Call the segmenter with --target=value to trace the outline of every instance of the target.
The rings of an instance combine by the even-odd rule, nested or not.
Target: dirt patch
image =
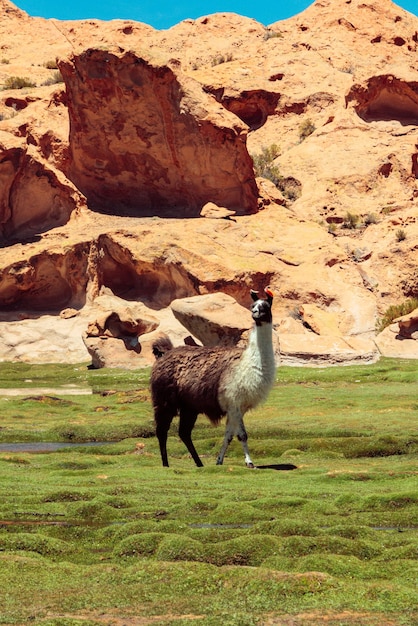
[[[325,613],[319,612],[301,613],[293,616],[287,615],[269,617],[264,621],[260,621],[260,626],[387,626],[401,626],[401,621],[394,617],[390,618],[386,615],[363,612],[341,611],[343,612],[329,612]],[[114,626],[151,626],[158,623],[172,623],[176,621],[180,623],[184,620],[196,620],[197,624],[207,616],[190,614],[180,615],[167,614],[147,617],[143,616],[122,616],[110,613],[83,612],[78,614],[48,614],[48,619],[83,619],[95,622],[99,625]]]
[[[271,617],[260,623],[260,626],[355,626],[400,626],[401,622],[394,617],[390,618],[381,614],[373,614],[362,612],[342,611],[344,612],[329,612],[325,613],[319,612],[303,613],[293,616],[285,616]]]
[[[77,614],[48,614],[48,619],[69,619],[88,620],[91,622],[95,622],[99,625],[114,626],[151,626],[157,623],[171,623],[177,620],[200,620],[206,616],[189,614],[183,615],[171,615],[173,614],[151,616],[151,617],[134,616],[128,617],[104,613],[84,612]]]

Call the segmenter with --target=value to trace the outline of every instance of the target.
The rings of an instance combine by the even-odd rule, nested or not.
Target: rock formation
[[[67,102],[70,120],[70,160],[67,175],[85,195],[90,207],[116,214],[183,217],[197,216],[206,203],[212,201],[240,213],[255,212],[257,208],[257,191],[251,159],[246,148],[246,126],[205,94],[198,82],[183,75],[176,64],[155,64],[130,52],[116,54],[101,50],[88,50],[79,55],[73,55],[69,61],[58,63],[67,87]]]
[[[159,320],[152,316],[142,303],[132,303],[128,304],[124,301],[111,295],[103,294],[94,300],[98,310],[96,319],[88,324],[87,329],[83,334],[83,341],[92,360],[92,364],[94,368],[109,367],[133,367],[138,366],[138,356],[143,348],[139,340],[142,335],[153,332],[159,325]]]
[[[249,309],[241,306],[232,297],[222,293],[214,293],[205,295],[173,300],[171,307],[175,317],[201,344],[206,346],[225,345],[229,346],[239,344],[243,334],[251,328],[253,324]]]
[[[408,314],[395,319],[392,323],[379,334],[376,340],[379,350],[387,356],[395,358],[417,358],[418,346],[418,309],[416,309]]]
[[[418,296],[417,261],[418,237],[418,92],[415,63],[418,46],[418,19],[389,0],[317,0],[301,14],[265,27],[253,20],[232,14],[217,14],[183,22],[164,32],[130,20],[68,22],[30,17],[7,0],[0,0],[0,245],[0,360],[79,362],[90,357],[81,337],[102,312],[97,299],[106,291],[130,304],[141,302],[160,325],[144,335],[136,363],[149,364],[152,355],[146,345],[153,333],[166,332],[180,344],[190,333],[172,316],[171,302],[221,292],[248,309],[248,290],[270,284],[276,294],[274,315],[285,361],[309,363],[368,362],[383,354],[417,358],[415,331],[405,333],[396,322],[376,338],[376,322],[392,305]],[[263,162],[263,179],[252,168],[252,156]],[[45,344],[45,328],[50,328],[51,346]],[[73,318],[60,313],[71,308],[78,312]],[[104,342],[124,342],[113,335]]]
[[[18,142],[11,142],[8,134],[0,132],[0,242],[11,242],[18,241],[67,223],[72,213],[76,210],[80,203],[80,195],[61,173],[51,168],[31,146],[22,141]]]

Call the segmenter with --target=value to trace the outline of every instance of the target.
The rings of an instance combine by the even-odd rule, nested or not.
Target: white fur
[[[217,460],[217,464],[222,464],[226,451],[231,440],[235,435],[241,441],[245,456],[245,461],[248,466],[254,467],[249,454],[247,443],[247,436],[243,421],[244,414],[250,409],[255,407],[266,398],[274,382],[276,370],[272,339],[272,324],[263,324],[259,326],[255,325],[251,332],[248,345],[242,356],[233,369],[225,374],[219,390],[219,397],[220,405],[227,414],[227,419],[224,442]]]

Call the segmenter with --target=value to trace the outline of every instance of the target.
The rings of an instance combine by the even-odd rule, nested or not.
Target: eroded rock
[[[403,316],[401,316],[393,321],[398,324],[399,328],[399,333],[401,337],[405,338],[409,338],[418,339],[418,308],[408,314]]]
[[[129,52],[121,54],[97,49],[83,52],[59,64],[66,83],[70,125],[70,152],[69,177],[86,196],[91,207],[118,213],[145,215],[198,216],[203,206],[209,201],[241,213],[257,212],[257,191],[251,159],[246,148],[247,127],[204,92],[198,83],[182,74],[176,64],[157,64]]]
[[[86,330],[83,334],[83,341],[92,360],[92,364],[94,368],[111,367],[123,367],[134,368],[140,366],[137,356],[142,352],[142,346],[138,338],[143,334],[152,332],[159,327],[159,320],[151,315],[148,309],[141,303],[129,303],[110,294],[105,294],[96,298],[95,303],[96,314],[93,321],[89,323]]]
[[[67,306],[81,306],[85,303],[88,278],[88,261],[90,245],[83,243],[66,250],[54,251],[45,251],[22,261],[11,264],[0,271],[0,310],[60,311]]]
[[[0,241],[20,240],[67,223],[71,215],[81,203],[81,196],[77,191],[61,173],[49,167],[47,163],[43,161],[31,146],[26,146],[17,139],[12,139],[7,134],[0,131]]]
[[[175,300],[170,305],[177,320],[195,337],[205,346],[224,345],[234,345],[238,344],[244,333],[250,329],[253,324],[250,311],[238,304],[234,298],[223,293],[214,293]]]
[[[405,125],[418,124],[418,86],[416,82],[408,82],[390,74],[386,75],[373,76],[363,84],[355,84],[350,90],[346,98],[347,103],[353,102],[354,109],[361,118],[367,122],[387,120],[396,120]]]
[[[164,32],[128,20],[61,22],[32,18],[2,0],[6,8],[0,16],[0,37],[5,63],[1,65],[3,80],[16,74],[29,75],[38,86],[28,90],[2,90],[0,100],[0,134],[3,147],[27,158],[29,186],[20,168],[14,182],[21,190],[16,216],[1,214],[8,238],[1,252],[0,299],[1,329],[8,341],[0,346],[0,359],[83,360],[71,348],[67,334],[69,321],[84,329],[97,314],[85,311],[104,285],[126,300],[143,300],[157,316],[174,298],[223,291],[246,307],[249,287],[270,284],[275,291],[275,322],[299,311],[301,305],[314,304],[337,317],[341,334],[331,336],[332,325],[317,335],[293,318],[283,337],[283,353],[297,363],[333,363],[334,356],[368,354],[362,347],[352,353],[343,342],[374,338],[376,321],[391,305],[417,295],[416,253],[418,242],[418,153],[416,135],[416,80],[414,62],[418,48],[418,19],[392,2],[331,0],[315,2],[299,15],[266,28],[250,19],[232,14],[220,14],[183,22]],[[258,179],[260,213],[223,219],[164,220],[157,217],[159,209],[174,215],[199,215],[182,187],[184,180],[166,175],[165,168],[172,167],[170,132],[159,136],[163,157],[140,183],[163,190],[163,202],[145,217],[124,217],[115,213],[135,212],[138,197],[135,178],[141,165],[139,146],[151,145],[149,153],[154,159],[160,147],[140,131],[149,129],[146,113],[161,119],[177,141],[180,118],[186,125],[185,142],[176,152],[190,161],[196,183],[186,189],[215,188],[219,196],[208,201],[233,212],[220,196],[229,193],[231,153],[242,143],[253,155],[275,143],[281,150],[273,165],[278,167],[284,195],[270,181]],[[75,153],[80,180],[94,193],[102,187],[109,200],[107,214],[82,208],[72,212],[70,220],[42,235],[50,215],[27,225],[32,203],[36,208],[44,193],[42,168],[51,173],[73,193],[75,188],[65,176],[73,165]],[[100,48],[95,66],[86,57],[81,81],[72,73],[76,66],[70,63],[69,89],[41,86],[51,73],[44,64],[85,49],[85,42]],[[145,92],[147,111],[139,106],[143,89],[135,83],[141,61],[125,62],[123,49],[142,50],[162,63],[144,61],[144,75],[153,81],[154,101]],[[225,137],[225,152],[213,154],[199,137],[196,150],[187,143],[194,132],[193,119],[204,129],[215,125],[210,145]],[[394,354],[418,358],[414,338],[401,339],[398,324],[394,325]],[[74,92],[71,140],[76,152],[69,154],[67,99]],[[47,318],[52,331],[37,332],[45,305],[58,313]],[[225,165],[228,173],[218,172],[214,184],[200,175]],[[57,314],[65,307],[73,307],[80,314],[65,321]],[[348,212],[358,215],[357,227],[349,230],[343,226]],[[141,354],[135,353],[135,363],[143,362],[145,340],[159,329],[141,336]],[[2,175],[4,197],[10,192],[8,165]],[[166,195],[189,203],[165,204]],[[31,163],[40,164],[40,176],[36,182]],[[189,331],[176,329],[178,345]],[[190,173],[178,156],[179,168],[172,171]],[[46,335],[54,336],[55,353],[47,343]],[[247,128],[237,115],[253,126],[247,137]],[[76,142],[87,128],[85,144]],[[315,128],[313,133],[302,133],[302,127]],[[213,96],[201,91],[210,84]],[[235,116],[219,106],[234,108]],[[399,230],[405,237],[400,243],[396,238]],[[123,70],[114,82],[116,67]],[[161,178],[153,185],[153,173]]]
[[[320,335],[312,333],[296,333],[280,335],[280,351],[283,364],[293,365],[304,364],[312,366],[325,365],[346,365],[356,363],[372,363],[378,360],[380,355],[375,343],[372,339],[353,337],[332,336]]]

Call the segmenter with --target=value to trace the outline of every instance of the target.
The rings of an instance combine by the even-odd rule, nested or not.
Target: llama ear
[[[256,301],[259,299],[258,292],[252,289],[250,290],[250,294],[253,300]]]
[[[271,307],[273,300],[274,295],[270,287],[265,287],[264,291],[267,297],[267,300]]]

